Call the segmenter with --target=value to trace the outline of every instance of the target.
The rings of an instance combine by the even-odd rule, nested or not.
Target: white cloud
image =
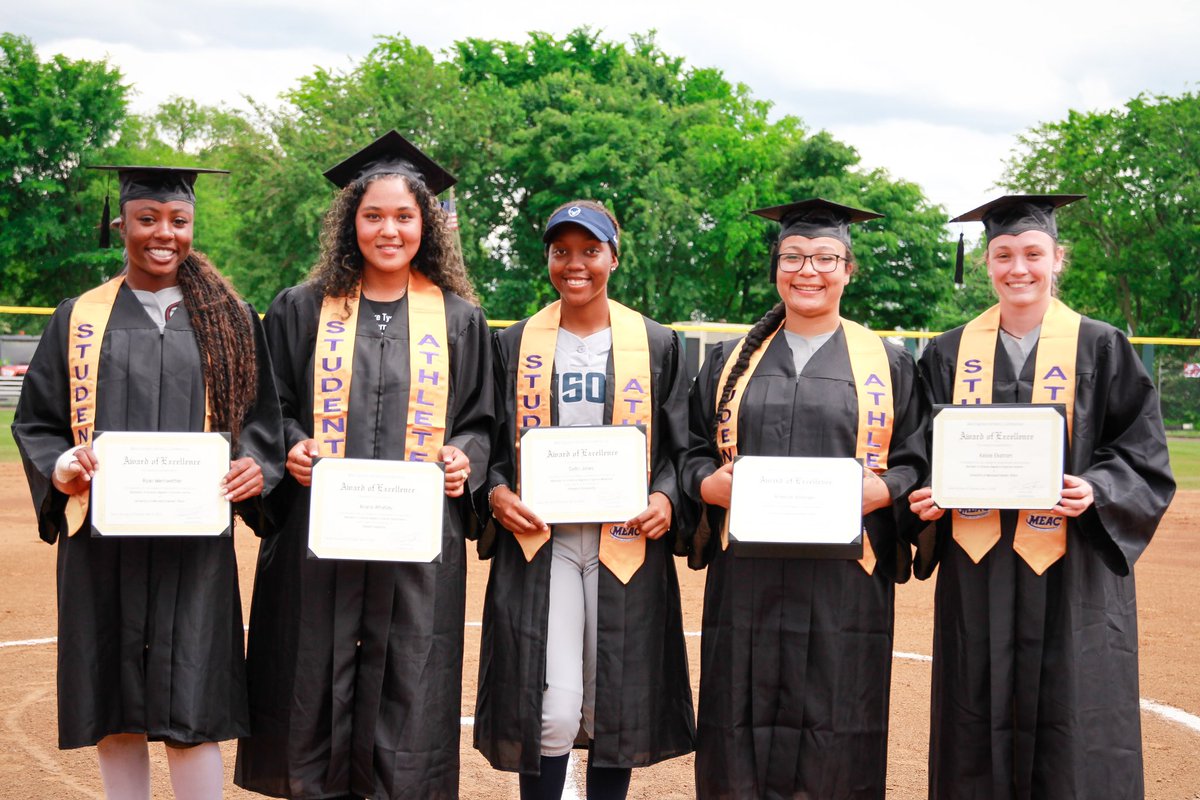
[[[103,5],[73,0],[0,0],[5,19],[18,17],[44,57],[58,51],[77,58],[109,57],[136,88],[133,109],[146,112],[173,94],[242,106],[242,94],[268,103],[318,66],[345,69],[371,49],[377,36],[399,34],[436,51],[469,37],[522,41],[531,29],[561,35],[585,23],[602,30],[604,39],[622,41],[655,28],[661,48],[697,67],[715,67],[775,104],[776,113],[799,115],[814,129],[827,128],[860,150],[865,162],[921,184],[929,197],[953,210],[987,194],[1019,132],[1035,124],[1063,118],[1070,109],[1092,110],[1118,106],[1139,92],[1170,93],[1195,89],[1200,70],[1200,14],[1193,0],[1141,0],[1134,6],[1119,0],[1010,0],[1003,4],[964,4],[957,0],[921,0],[904,4],[883,0],[860,0],[852,5],[827,3],[609,0],[600,6],[554,8],[529,0],[351,5],[325,0],[219,0],[165,9],[149,0]]]
[[[994,191],[1014,140],[1010,135],[983,133],[959,126],[935,125],[913,120],[894,119],[867,124],[838,126],[831,129],[833,135],[856,146],[865,168],[886,168],[893,176],[918,183],[932,203],[942,205],[950,215],[962,213],[984,202]]]
[[[139,114],[153,111],[160,103],[175,95],[191,98],[202,104],[217,105],[224,103],[246,109],[245,95],[261,103],[273,103],[281,92],[293,87],[300,77],[311,73],[316,66],[333,67],[350,67],[346,55],[313,48],[298,48],[273,51],[207,47],[196,50],[177,50],[169,52],[149,52],[133,44],[100,42],[92,39],[69,39],[49,42],[37,48],[43,58],[54,53],[63,53],[75,59],[106,59],[121,70],[127,84],[132,86],[131,109]]]

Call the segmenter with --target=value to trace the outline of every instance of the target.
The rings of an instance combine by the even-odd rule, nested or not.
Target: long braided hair
[[[352,298],[362,278],[364,259],[358,245],[356,226],[357,211],[370,183],[381,179],[402,179],[416,199],[422,218],[421,242],[410,266],[444,291],[449,291],[476,305],[478,301],[447,223],[445,214],[423,180],[404,172],[391,172],[370,175],[352,182],[339,192],[325,216],[320,237],[321,253],[308,278],[319,296]]]
[[[711,427],[711,434],[715,437],[720,419],[731,400],[738,380],[746,371],[751,357],[761,346],[766,337],[779,328],[787,314],[785,305],[781,300],[754,324],[743,340],[736,360],[724,385],[721,390],[719,403]]]
[[[230,432],[232,447],[235,453],[243,423],[255,402],[257,393],[257,368],[255,340],[248,309],[228,281],[222,276],[202,253],[193,249],[178,267],[178,281],[199,348],[214,430],[226,430]]]

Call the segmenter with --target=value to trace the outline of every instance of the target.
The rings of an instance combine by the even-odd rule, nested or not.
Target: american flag
[[[447,200],[441,201],[441,206],[447,217],[447,226],[449,230],[456,231],[459,229],[459,225],[454,192],[452,187],[450,196]]]

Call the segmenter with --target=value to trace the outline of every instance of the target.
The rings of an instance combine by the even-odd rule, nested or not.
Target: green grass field
[[[0,462],[14,462],[19,460],[18,450],[12,436],[10,427],[15,410],[11,407],[0,407]]]
[[[1180,489],[1200,489],[1200,438],[1180,438],[1172,436],[1169,441],[1172,466]],[[11,435],[10,425],[12,421],[14,410],[8,407],[0,408],[0,462],[16,462],[19,458],[17,449]]]
[[[1200,489],[1200,439],[1192,438],[1172,438],[1168,440],[1172,468],[1177,482],[1178,488],[1182,490],[1189,490]]]

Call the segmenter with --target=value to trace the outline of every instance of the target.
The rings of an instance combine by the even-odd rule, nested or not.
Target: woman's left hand
[[[864,467],[862,501],[862,514],[865,516],[877,510],[892,505],[892,498],[887,484],[874,472]]]
[[[439,460],[445,463],[444,490],[447,497],[459,497],[463,495],[470,473],[470,462],[466,454],[457,447],[448,445],[443,447],[439,452]]]
[[[1080,477],[1064,474],[1063,479],[1063,487],[1058,504],[1052,509],[1057,513],[1066,517],[1078,517],[1094,503],[1094,496],[1092,486]]]
[[[229,471],[222,480],[220,485],[224,498],[231,502],[238,502],[258,496],[262,493],[264,486],[262,471],[260,467],[252,457],[244,457],[231,462]]]
[[[670,500],[662,492],[656,492],[649,495],[647,508],[637,516],[624,523],[627,527],[636,528],[649,539],[657,539],[662,537],[670,528],[672,517],[672,506]]]

